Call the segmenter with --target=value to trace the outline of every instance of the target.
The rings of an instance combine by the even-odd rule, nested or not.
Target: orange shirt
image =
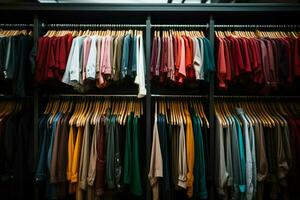
[[[68,157],[67,170],[66,175],[67,173],[67,180],[71,181],[72,161],[73,161],[74,149],[75,142],[74,137],[74,127],[70,127],[69,133],[68,144]]]
[[[187,177],[187,195],[190,199],[193,195],[193,187],[194,177],[193,173],[194,167],[194,141],[193,128],[191,118],[189,113],[187,111],[186,113],[186,139],[187,157],[187,166],[188,170]]]
[[[82,141],[83,127],[79,127],[78,130],[75,146],[74,150],[72,166],[71,175],[71,183],[76,183],[78,180],[78,174],[79,162],[81,151]]]

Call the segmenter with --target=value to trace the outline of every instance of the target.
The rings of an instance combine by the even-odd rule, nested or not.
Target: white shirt
[[[75,86],[79,84],[80,84],[82,76],[81,77],[82,67],[82,46],[84,38],[82,37],[78,37],[73,40],[73,43],[76,39],[75,44],[72,57],[71,58],[71,64],[69,72],[70,74],[70,84]]]
[[[86,78],[94,80],[96,77],[96,70],[97,52],[97,43],[98,37],[96,36],[91,36],[91,43],[90,50],[87,62],[86,69]]]
[[[136,97],[141,98],[145,96],[147,92],[145,86],[145,61],[144,52],[143,41],[143,37],[139,35],[137,37],[137,43],[136,41],[137,49],[137,73],[134,82],[139,85],[138,96]]]
[[[201,39],[197,41],[200,41],[200,49],[199,47],[200,53],[200,58],[202,58],[200,64],[199,62],[200,70],[200,80],[204,80],[204,65],[203,67],[204,61],[204,47],[203,40]]]
[[[66,67],[66,69],[63,76],[62,81],[63,83],[70,84],[70,71],[72,60],[73,55],[75,46],[76,44],[77,38],[73,39],[70,51],[67,62]]]
[[[201,72],[200,69],[203,64],[203,50],[201,54],[200,50],[199,43],[197,38],[193,38],[193,48],[194,54],[193,65],[195,72],[196,80],[200,80],[200,76]]]

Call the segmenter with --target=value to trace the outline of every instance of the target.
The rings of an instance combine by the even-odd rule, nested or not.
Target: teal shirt
[[[201,128],[200,124],[200,120],[198,117],[197,120],[199,130],[199,134],[200,152],[200,197],[201,199],[205,199],[208,198],[207,188],[206,183],[206,176],[205,161],[204,150],[203,137]]]
[[[206,183],[205,164],[204,148],[202,132],[201,127],[200,119],[194,114],[194,110],[191,109],[192,117],[193,128],[195,145],[195,153],[194,174],[194,194],[196,198],[206,199],[208,196]]]
[[[139,128],[138,119],[139,118],[135,117],[133,119],[133,137],[132,156],[132,166],[131,171],[132,179],[131,183],[130,188],[131,193],[138,196],[142,195],[142,190],[140,173],[139,160],[139,144],[138,146],[139,141],[138,137],[139,133]]]
[[[238,138],[240,154],[240,160],[242,173],[241,180],[239,186],[241,194],[246,192],[246,176],[245,178],[246,172],[246,167],[245,152],[243,139],[242,130],[238,120],[236,116],[233,116],[236,124],[237,126]]]
[[[204,51],[203,55],[204,59],[203,57],[204,76],[205,80],[208,81],[211,79],[211,73],[215,71],[215,66],[214,55],[210,41],[206,38],[204,38],[202,39],[203,43],[203,47]]]
[[[125,144],[124,165],[124,182],[125,184],[129,184],[130,192],[133,194],[138,196],[142,195],[141,176],[140,178],[139,157],[138,135],[139,130],[138,123],[138,118],[134,116],[132,112],[127,119],[126,135]]]
[[[131,141],[132,123],[133,113],[131,113],[128,117],[127,121],[126,132],[125,145],[124,162],[124,183],[126,184],[130,184],[131,180],[131,168],[132,158],[131,151],[132,153],[131,145]]]

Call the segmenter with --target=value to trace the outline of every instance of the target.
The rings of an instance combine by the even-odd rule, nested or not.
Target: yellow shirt
[[[78,131],[75,146],[74,150],[72,166],[71,173],[71,183],[76,183],[78,180],[78,175],[79,161],[81,152],[82,140],[83,128],[79,126]]]
[[[74,127],[70,127],[69,133],[68,144],[68,157],[67,170],[66,175],[67,173],[67,180],[71,181],[72,165],[73,158],[74,152],[74,147],[75,143],[74,138]]]
[[[187,166],[188,170],[187,177],[187,195],[190,199],[193,195],[193,187],[194,177],[193,173],[194,165],[194,139],[193,128],[191,118],[189,113],[186,113],[186,123],[187,121],[186,130],[186,139],[187,157]]]

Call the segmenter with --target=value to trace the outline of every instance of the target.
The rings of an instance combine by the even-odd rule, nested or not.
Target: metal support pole
[[[210,197],[209,199],[215,199],[214,192],[214,167],[215,161],[214,156],[215,140],[214,136],[215,134],[214,105],[214,73],[212,73],[210,77],[211,77],[209,87],[210,85],[209,92],[209,102],[208,100],[209,106],[209,118],[210,128],[209,133],[210,131],[209,139],[210,147],[209,164],[209,168],[208,170],[209,174],[208,179],[210,183],[209,193]],[[210,16],[209,27],[209,37],[214,53],[214,19],[212,15]]]
[[[34,129],[34,165],[35,167],[37,163],[38,153],[38,123],[39,111],[39,107],[38,88],[36,84],[34,86],[34,97],[33,101],[34,101],[33,107],[33,111],[34,123],[33,121]],[[37,16],[35,16],[34,21],[33,27],[33,31],[34,49],[38,50],[37,49],[37,45],[38,39],[40,37],[41,33],[41,23]],[[37,200],[39,199],[38,194],[38,190],[36,186],[34,188],[34,199]]]
[[[146,66],[147,70],[146,71],[146,85],[147,89],[146,102],[146,170],[147,174],[149,172],[150,160],[150,156],[152,140],[151,135],[152,135],[151,130],[151,82],[150,77],[151,71],[150,67],[151,47],[151,18],[152,17],[148,16],[146,22],[146,61],[147,65]],[[151,191],[149,181],[147,181],[146,190],[146,199],[149,200],[151,199]]]

